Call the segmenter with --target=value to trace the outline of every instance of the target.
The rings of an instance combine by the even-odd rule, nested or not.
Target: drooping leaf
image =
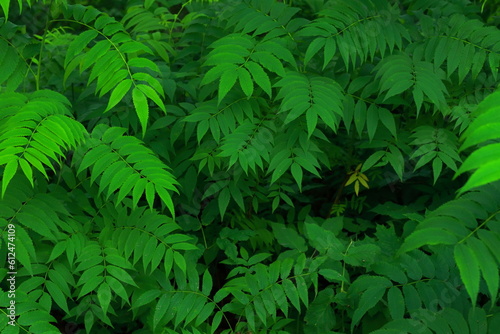
[[[472,300],[472,305],[475,306],[479,290],[480,272],[479,261],[476,254],[469,246],[462,243],[458,243],[454,248],[454,257],[460,272],[460,276],[470,297]]]

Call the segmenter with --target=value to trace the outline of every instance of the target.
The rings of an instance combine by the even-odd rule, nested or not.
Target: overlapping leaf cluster
[[[500,255],[498,130],[500,34],[490,10],[468,1],[255,0],[183,1],[75,1],[0,0],[0,178],[0,254],[15,267],[0,267],[0,332],[5,333],[57,333],[70,326],[87,333],[165,333],[202,334],[261,333],[284,334],[365,333],[493,333],[500,325],[498,302]],[[6,309],[15,299],[16,316],[12,326]],[[16,297],[11,296],[9,278],[16,271]]]

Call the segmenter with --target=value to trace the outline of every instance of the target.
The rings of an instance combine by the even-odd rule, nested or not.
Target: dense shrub
[[[500,250],[500,100],[499,85],[500,45],[496,1],[273,0],[180,1],[176,0],[76,1],[0,0],[0,163],[1,189],[0,212],[1,256],[7,264],[0,269],[1,333],[309,333],[496,333],[500,325],[498,301]]]

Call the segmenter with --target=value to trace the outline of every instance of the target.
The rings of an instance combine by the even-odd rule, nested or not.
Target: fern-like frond
[[[412,159],[420,158],[413,169],[416,170],[429,163],[432,161],[432,165],[434,176],[434,183],[436,182],[442,170],[443,164],[456,172],[457,168],[456,162],[461,162],[461,158],[458,154],[458,149],[457,145],[458,139],[452,132],[445,129],[438,129],[428,126],[422,126],[415,129],[413,136],[415,138],[409,145],[416,145],[416,149],[410,157]]]
[[[229,168],[238,161],[244,171],[247,173],[249,168],[255,172],[257,166],[263,169],[263,161],[267,161],[269,158],[269,147],[266,147],[264,142],[260,141],[258,137],[259,126],[248,121],[246,121],[236,128],[234,132],[225,137],[220,148],[221,152],[217,156],[224,157],[229,157]]]
[[[500,143],[497,142],[500,138],[500,92],[495,92],[486,98],[478,107],[474,114],[476,117],[461,137],[464,139],[461,150],[480,144],[486,144],[473,152],[460,167],[457,173],[459,175],[468,171],[475,170],[466,183],[460,190],[461,194],[475,187],[499,180],[500,178],[499,170],[500,164],[500,158],[498,153],[500,152]]]
[[[198,104],[183,121],[197,124],[197,139],[199,144],[205,136],[210,133],[215,141],[219,143],[221,139],[229,135],[235,130],[237,126],[242,124],[247,121],[253,122],[255,118],[261,116],[261,106],[259,105],[260,99],[256,99],[252,98],[248,99],[244,97],[232,101],[228,99],[227,103],[223,103],[218,106],[215,99],[203,102]]]
[[[10,5],[16,0],[0,0],[0,6],[2,9],[4,13],[6,20],[8,20]],[[67,0],[55,0],[53,5],[56,5],[65,7],[69,4],[67,4]],[[19,10],[20,15],[23,11],[23,5],[24,1],[22,0],[17,0],[17,3]],[[30,8],[34,3],[42,1],[40,0],[26,0],[27,3]]]
[[[446,110],[447,108],[445,97],[447,90],[443,82],[443,76],[440,70],[436,70],[432,63],[424,61],[416,61],[412,59],[406,54],[392,55],[384,58],[375,68],[377,72],[376,77],[380,79],[380,88],[382,92],[387,92],[384,101],[393,96],[400,94],[411,89],[414,101],[417,108],[417,116],[424,100],[424,94],[439,110]]]
[[[316,38],[308,45],[303,64],[307,65],[318,52],[323,48],[323,69],[336,57],[341,57],[347,69],[351,63],[354,67],[358,61],[365,62],[370,56],[372,60],[377,52],[384,58],[387,48],[391,54],[395,47],[402,50],[403,44],[403,39],[411,40],[409,33],[397,20],[399,14],[396,9],[391,7],[389,3],[379,2],[366,3],[358,0],[354,1],[348,0],[331,1],[331,7],[320,12],[321,17],[308,24],[298,33],[303,36]]]
[[[99,191],[105,193],[108,198],[118,190],[115,200],[118,205],[127,195],[132,194],[132,206],[136,207],[139,200],[144,193],[148,204],[153,208],[155,197],[159,196],[174,216],[174,206],[169,191],[176,191],[177,182],[169,171],[167,166],[149,149],[137,138],[123,135],[127,129],[102,125],[95,128],[83,157],[77,164],[79,173],[86,169],[90,170],[91,183],[98,179]]]
[[[75,294],[78,300],[84,307],[74,310],[78,314],[84,314],[92,319],[85,322],[86,331],[90,332],[94,322],[94,317],[98,317],[104,324],[111,325],[111,321],[109,317],[114,314],[113,306],[117,301],[119,296],[124,302],[129,303],[125,286],[130,289],[138,286],[130,273],[135,271],[129,262],[119,255],[115,248],[108,247],[104,247],[95,241],[85,240],[81,250],[78,255],[76,260],[77,266],[72,271],[78,273],[74,286]],[[93,308],[86,306],[91,302],[95,304]]]
[[[7,245],[7,230],[9,225],[14,226],[16,260],[31,274],[33,274],[33,267],[43,256],[48,256],[52,261],[58,251],[52,252],[53,244],[62,243],[67,233],[75,233],[78,229],[78,225],[70,216],[62,201],[57,196],[39,191],[35,192],[31,187],[28,181],[18,173],[12,180],[17,186],[6,193],[0,204],[2,214],[0,216],[1,239],[0,244]],[[49,247],[45,248],[46,244],[35,251],[34,240],[47,240],[51,242]],[[44,253],[41,257],[37,251]]]
[[[432,61],[436,67],[441,67],[446,60],[446,70],[448,78],[458,69],[458,82],[461,83],[470,72],[474,80],[483,69],[487,63],[496,81],[500,59],[500,31],[495,27],[488,27],[478,20],[471,19],[459,14],[457,14],[440,21],[444,27],[440,27],[440,35],[431,37],[425,42],[425,56],[427,61]]]
[[[0,312],[2,319],[0,322],[0,331],[7,333],[19,333],[21,330],[27,333],[39,333],[56,334],[60,333],[60,329],[55,326],[57,319],[51,314],[50,309],[47,309],[47,304],[46,300],[51,298],[47,292],[39,285],[39,280],[35,282],[36,288],[32,288],[28,293],[18,290],[16,292],[16,315],[13,320],[10,317],[10,311],[7,306]],[[3,296],[9,295],[10,291],[1,289],[0,292]]]
[[[111,93],[105,112],[109,110],[121,101],[132,88],[132,100],[142,128],[144,136],[147,127],[149,116],[149,104],[148,99],[153,101],[161,110],[166,111],[163,101],[164,91],[160,81],[153,76],[161,74],[158,66],[146,56],[153,54],[152,50],[144,44],[133,40],[122,25],[113,18],[93,8],[89,8],[79,5],[69,6],[65,14],[70,22],[78,22],[89,29],[75,37],[69,46],[64,63],[66,70],[64,80],[78,67],[80,73],[92,67],[87,85],[89,85],[95,81],[97,94],[101,97],[110,91]]]
[[[218,103],[220,104],[223,99],[238,81],[241,88],[245,96],[250,97],[254,91],[254,82],[265,92],[270,96],[272,95],[271,86],[271,82],[269,76],[270,73],[280,76],[285,76],[285,71],[282,62],[285,61],[295,67],[296,66],[294,58],[288,49],[286,49],[278,39],[269,40],[258,43],[254,38],[244,34],[231,34],[222,38],[211,44],[212,51],[207,56],[204,66],[214,66],[204,76],[200,85],[206,85],[220,78],[218,93]]]
[[[461,278],[472,301],[474,306],[480,290],[480,278],[482,277],[486,283],[491,298],[495,300],[499,286],[499,280],[498,269],[500,262],[498,254],[498,247],[500,247],[500,235],[496,231],[494,225],[499,223],[496,219],[500,205],[500,199],[497,195],[500,189],[498,182],[484,186],[466,194],[455,200],[447,202],[435,210],[427,214],[424,220],[419,223],[415,229],[406,239],[399,251],[401,253],[425,246],[442,245],[454,246],[454,256]]]
[[[328,165],[324,158],[324,153],[313,142],[304,131],[298,136],[296,127],[290,131],[284,131],[276,135],[274,139],[274,146],[270,153],[270,160],[267,169],[267,174],[271,174],[271,183],[273,183],[282,177],[290,169],[291,175],[297,184],[300,191],[302,188],[302,182],[304,175],[304,170],[319,177],[318,169],[320,169],[320,161],[324,164]],[[271,193],[277,196],[273,202],[273,210],[277,207],[279,201],[278,197],[282,197],[289,205],[293,206],[291,200],[279,189],[273,189]],[[320,138],[323,136],[319,135],[316,137]],[[296,141],[300,142],[299,146]]]
[[[274,262],[268,266],[258,263],[250,268],[238,267],[244,274],[231,280],[215,294],[214,301],[219,302],[231,294],[233,300],[223,308],[239,316],[240,321],[244,318],[250,330],[255,331],[281,320],[277,313],[281,311],[287,318],[289,313],[291,304],[300,313],[302,303],[308,308],[309,304],[308,286],[311,282],[311,274],[305,271],[305,255],[301,254],[296,261],[291,258],[285,258]],[[263,254],[256,254],[247,261],[251,261]]]
[[[317,126],[318,120],[322,120],[326,125],[336,132],[342,116],[343,92],[339,84],[332,79],[324,77],[309,77],[297,72],[288,72],[285,77],[274,85],[281,88],[276,99],[282,99],[280,112],[286,112],[285,124],[289,123],[305,114],[307,125],[308,135],[311,136]]]
[[[131,215],[122,221],[116,223],[111,237],[112,243],[123,257],[134,265],[141,259],[144,272],[149,268],[151,273],[160,268],[160,264],[164,264],[163,270],[167,277],[171,274],[173,262],[186,274],[185,261],[180,251],[195,250],[199,248],[194,244],[192,238],[183,234],[173,232],[180,229],[179,225],[169,218],[154,211],[146,210],[145,206],[134,209]]]
[[[166,277],[167,282],[172,277],[177,284],[178,291],[169,283],[164,284],[161,289],[140,289],[132,300],[131,307],[135,312],[147,305],[156,306],[149,325],[152,329],[172,323],[176,327],[182,324],[187,325],[193,322],[198,326],[211,315],[216,306],[208,297],[211,292],[213,284],[211,275],[208,271],[203,274],[201,290],[200,288],[199,275],[195,267],[188,267],[187,264],[190,259],[187,255],[189,251],[198,250],[191,236],[177,232],[181,229],[173,220],[154,211],[148,210],[144,207],[138,207],[132,211],[129,216],[116,222],[110,235],[103,235],[103,240],[107,240],[110,251],[116,248],[116,252],[108,253],[107,262],[123,268],[129,262],[131,268],[140,262],[144,274],[155,275],[159,273],[161,277]],[[124,283],[128,283],[117,276],[116,278]],[[127,209],[120,206],[119,210]]]
[[[382,124],[394,138],[397,138],[397,129],[394,115],[387,109],[374,102],[366,100],[363,97],[368,89],[364,89],[360,96],[362,97],[350,94],[344,97],[343,116],[343,120],[348,131],[350,130],[351,124],[354,120],[354,124],[359,137],[363,137],[365,133],[365,128],[371,142]]]
[[[47,178],[46,168],[54,169],[54,161],[60,163],[60,159],[64,157],[67,150],[74,149],[83,141],[86,131],[80,123],[70,117],[70,103],[63,95],[50,91],[40,91],[27,95],[16,93],[5,93],[0,95],[0,118],[2,122],[0,126],[0,165],[5,165],[2,181],[2,196],[3,196],[12,178],[20,168],[33,186],[35,179],[33,173],[36,169]]]
[[[169,41],[162,40],[160,33],[168,32],[171,37],[175,34],[174,27],[183,28],[180,23],[175,24],[176,19],[176,15],[170,13],[167,8],[160,7],[152,11],[147,9],[148,5],[144,4],[144,6],[134,6],[130,7],[127,13],[121,21],[127,31],[130,31],[132,36],[136,41],[148,46],[155,56],[161,58],[166,64],[170,63],[171,54],[176,56],[177,52]],[[137,79],[147,81],[150,85],[154,85],[151,80],[146,80],[137,78]],[[175,82],[169,82],[170,85],[175,85]]]
[[[25,60],[22,56],[22,47],[19,48],[2,39],[2,31],[0,31],[0,49],[2,52],[0,55],[0,85],[5,86],[7,91],[15,91],[26,77],[27,73],[27,66]]]
[[[155,11],[155,14],[146,8],[144,8],[148,6],[137,5],[139,6],[131,6],[128,10],[126,14],[121,21],[121,22],[127,30],[137,34],[140,33],[148,33],[154,31],[161,31],[166,29],[166,22],[161,19],[173,18],[173,20],[174,15],[169,13],[167,8],[160,8]]]
[[[253,32],[253,36],[265,35],[264,39],[270,39],[285,35],[291,36],[294,30],[293,17],[301,9],[292,7],[280,2],[261,0],[248,0],[226,12],[228,16],[227,28],[232,28],[234,32],[239,32],[246,34]]]

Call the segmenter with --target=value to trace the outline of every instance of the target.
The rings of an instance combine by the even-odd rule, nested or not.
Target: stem
[[[332,210],[333,210],[334,206],[338,204],[340,200],[340,197],[345,186],[348,180],[349,180],[350,174],[346,174],[346,176],[344,179],[344,180],[337,191],[334,201],[332,204],[332,206],[328,213],[326,218],[330,218]]]
[[[35,79],[36,83],[36,91],[40,90],[40,83],[41,69],[41,65],[44,48],[48,27],[50,20],[50,9],[52,5],[53,0],[51,0],[48,7],[48,12],[46,17],[45,28],[43,33],[38,60],[38,65],[36,77]]]
[[[184,8],[192,2],[192,0],[190,0],[183,4],[182,5],[180,9],[174,17],[174,22],[173,20],[172,25],[169,32],[169,44],[172,40],[172,35],[175,24],[177,21],[177,19],[180,14],[184,9]]]

